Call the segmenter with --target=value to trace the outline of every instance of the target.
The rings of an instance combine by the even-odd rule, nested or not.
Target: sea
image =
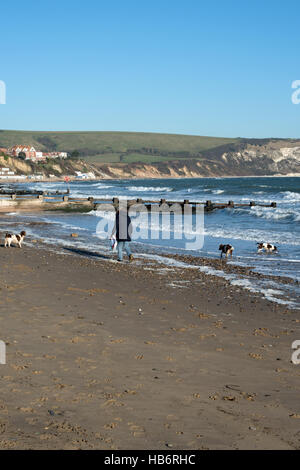
[[[133,215],[132,220],[136,230],[132,248],[137,260],[142,261],[145,256],[161,264],[176,266],[177,261],[168,255],[187,254],[197,257],[220,258],[219,244],[232,244],[234,248],[234,256],[226,262],[234,265],[252,267],[253,271],[266,276],[279,276],[293,280],[293,283],[283,283],[262,276],[260,280],[228,274],[220,269],[216,270],[199,265],[199,269],[210,275],[224,276],[233,284],[254,292],[259,292],[272,301],[287,305],[292,308],[300,308],[300,177],[236,177],[230,178],[155,179],[74,181],[69,183],[61,182],[31,182],[11,184],[5,183],[8,188],[39,190],[52,192],[59,191],[66,191],[69,184],[70,197],[94,197],[95,201],[117,197],[122,200],[140,198],[151,201],[163,199],[178,202],[187,199],[193,202],[204,202],[208,200],[221,203],[231,200],[237,203],[248,203],[253,200],[258,204],[278,203],[276,208],[271,207],[249,206],[214,210],[203,215],[186,215],[186,225],[172,214],[169,220],[161,216],[149,220],[149,216]],[[2,217],[0,224],[3,231],[14,225],[25,228],[31,238],[41,239],[54,249],[84,249],[93,253],[109,253],[112,247],[109,238],[114,222],[114,213],[100,209],[84,213],[69,213],[49,212],[28,214],[13,212]],[[273,254],[257,253],[258,242],[268,242],[277,246],[278,252]],[[191,242],[200,230],[202,235],[195,244]],[[78,238],[70,238],[70,232],[77,232]]]

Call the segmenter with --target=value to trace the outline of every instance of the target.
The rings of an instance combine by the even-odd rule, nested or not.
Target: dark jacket
[[[116,239],[118,242],[131,241],[132,228],[132,224],[131,220],[129,216],[126,212],[117,212],[116,217]]]

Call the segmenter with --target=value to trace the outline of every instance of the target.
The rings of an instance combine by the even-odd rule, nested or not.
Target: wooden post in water
[[[206,210],[208,211],[213,209],[213,205],[211,201],[212,200],[207,200],[205,204],[205,210]]]

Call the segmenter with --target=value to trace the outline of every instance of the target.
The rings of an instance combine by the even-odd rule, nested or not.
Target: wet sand
[[[0,449],[7,449],[256,449],[295,449],[300,447],[300,367],[291,363],[292,341],[300,339],[299,312],[274,303],[240,288],[231,286],[228,281],[193,270],[177,268],[167,269],[149,262],[113,263],[94,253],[89,259],[79,253],[59,254],[43,249],[29,247],[5,249],[0,245],[1,256],[0,289],[0,339],[7,343],[7,365],[0,365],[1,386],[0,401]]]

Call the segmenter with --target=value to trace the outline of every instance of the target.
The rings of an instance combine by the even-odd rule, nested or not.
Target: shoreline
[[[153,271],[163,272],[180,270],[180,279],[175,280],[175,287],[183,287],[179,285],[180,283],[191,284],[191,287],[196,288],[194,282],[198,275],[204,275],[207,282],[217,278],[223,280],[227,285],[234,289],[245,291],[249,290],[250,295],[266,300],[272,304],[279,305],[288,310],[295,313],[300,310],[300,305],[296,304],[287,297],[287,293],[281,293],[281,297],[275,297],[270,293],[265,293],[266,289],[254,285],[248,286],[246,281],[270,282],[270,291],[272,286],[282,284],[288,286],[299,286],[299,282],[288,276],[265,274],[255,271],[255,267],[247,266],[243,266],[229,262],[224,259],[215,258],[207,256],[195,256],[186,254],[160,253],[151,247],[145,252],[135,251],[134,257],[136,265],[151,264]],[[72,247],[61,246],[57,249],[53,249],[55,253],[64,253],[66,249],[74,256],[85,257],[89,259],[96,257],[102,258],[109,262],[116,262],[116,253],[109,252],[102,254],[87,249]],[[46,242],[43,247],[47,250],[52,248]]]
[[[298,449],[299,383],[299,369],[291,361],[291,343],[300,336],[296,312],[228,284],[226,280],[193,270],[188,272],[181,267],[173,267],[172,271],[154,267],[152,261],[126,263],[107,262],[106,256],[94,253],[87,259],[83,253],[70,256],[24,245],[22,249],[4,249],[1,245],[3,265],[0,275],[1,290],[0,315],[1,339],[7,343],[7,364],[0,366],[2,385],[0,416],[2,449],[138,449]],[[193,283],[185,283],[187,274]]]
[[[104,177],[100,177],[81,179],[77,179],[70,177],[70,182],[93,182],[91,181],[99,182],[104,181],[137,180],[160,180],[165,179],[170,180],[174,179],[175,180],[180,179],[185,180],[192,179],[190,180],[199,179],[220,179],[253,178],[300,178],[300,172],[295,174],[291,174],[285,175],[281,174],[271,175],[259,175],[225,176],[192,176],[186,177],[182,176],[178,177],[167,176],[157,177],[132,177],[132,176],[116,178]],[[0,186],[2,182],[4,183],[20,184],[41,183],[65,183],[65,175],[60,178],[50,178],[36,179],[20,180],[0,179]]]
[[[254,263],[240,264],[239,256],[227,259],[220,259],[218,252],[216,256],[197,252],[193,253],[176,252],[175,248],[168,250],[161,246],[133,243],[134,245],[133,251],[137,264],[150,263],[163,269],[174,268],[181,265],[186,275],[187,283],[194,278],[194,274],[188,275],[194,271],[206,274],[207,278],[216,277],[223,279],[234,288],[235,284],[244,290],[248,290],[255,296],[270,299],[274,303],[281,304],[294,311],[298,311],[300,306],[296,299],[299,286],[299,281],[290,275],[282,273],[274,275],[260,270]],[[75,237],[73,237],[76,227],[67,227],[67,232],[59,236],[59,231],[56,235],[57,239],[57,244],[47,241],[49,236],[51,241],[56,234],[47,232],[47,225],[52,225],[53,221],[31,219],[32,216],[47,214],[51,217],[54,213],[59,216],[68,217],[75,213],[58,210],[41,210],[37,207],[35,211],[23,209],[19,212],[20,216],[25,216],[24,220],[7,220],[10,232],[15,230],[11,227],[17,226],[26,231],[32,227],[35,233],[26,235],[25,246],[35,249],[40,249],[59,254],[68,253],[80,257],[84,256],[88,259],[102,258],[109,262],[114,262],[117,255],[108,248],[109,242],[105,243],[105,239],[100,239],[98,244],[92,243],[90,247],[88,242],[82,234],[75,233]],[[0,249],[5,234],[0,228]],[[8,216],[15,215],[13,210],[1,213]],[[41,226],[37,233],[33,228]],[[45,225],[46,232],[42,231]]]

